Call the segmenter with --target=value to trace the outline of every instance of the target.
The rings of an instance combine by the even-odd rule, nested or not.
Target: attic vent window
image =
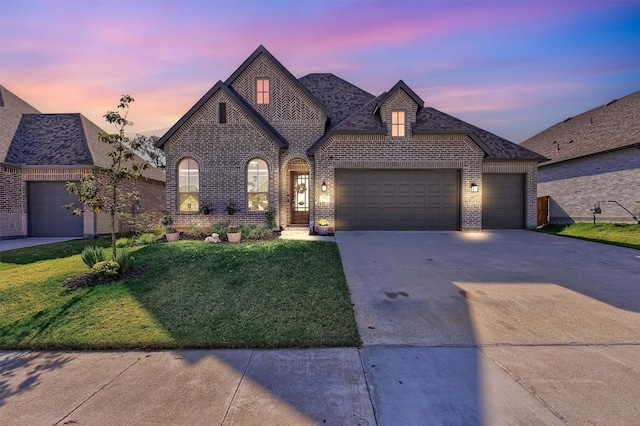
[[[270,103],[270,83],[269,79],[264,78],[260,78],[256,80],[256,103],[260,105],[261,104],[265,104],[265,105]]]
[[[405,111],[392,111],[392,137],[405,137]]]
[[[221,102],[220,104],[219,102],[219,111],[218,109],[219,115],[219,124],[223,124],[227,123],[227,110],[226,106],[227,106],[225,102]]]

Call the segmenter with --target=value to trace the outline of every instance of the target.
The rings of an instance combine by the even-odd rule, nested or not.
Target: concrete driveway
[[[492,424],[637,424],[640,411],[640,251],[525,231],[482,232],[478,233],[342,232],[336,234],[363,344],[361,355],[379,424],[475,424],[481,422]]]

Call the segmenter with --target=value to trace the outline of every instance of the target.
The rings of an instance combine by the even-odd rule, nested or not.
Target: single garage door
[[[458,230],[460,221],[459,171],[455,170],[382,170],[360,169],[336,169],[335,230]]]
[[[482,195],[482,220],[483,228],[488,229],[518,229],[524,228],[525,223],[524,194],[524,174],[484,174],[482,180],[483,184]]]
[[[75,195],[69,194],[65,188],[65,182],[28,182],[28,189],[29,235],[33,237],[83,237],[83,216],[73,216],[70,211],[62,206],[72,203],[79,205],[78,199]]]

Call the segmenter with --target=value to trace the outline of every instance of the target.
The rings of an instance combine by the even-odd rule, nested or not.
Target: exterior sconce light
[[[472,182],[470,188],[471,192],[476,193],[479,191],[479,186],[474,182]]]
[[[322,192],[326,192],[327,190],[327,184],[323,181],[321,185],[321,190]]]

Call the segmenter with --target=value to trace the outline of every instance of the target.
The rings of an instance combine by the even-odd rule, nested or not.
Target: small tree
[[[156,145],[160,137],[154,136],[145,136],[137,133],[135,140],[140,144],[139,152],[142,153],[142,157],[146,159],[154,166],[159,169],[164,170],[166,163],[166,159],[164,151],[156,146]]]
[[[111,148],[109,152],[111,163],[109,167],[96,169],[92,175],[84,175],[78,183],[68,182],[65,188],[71,193],[76,195],[85,208],[97,213],[106,212],[111,216],[112,259],[116,259],[116,214],[130,207],[139,198],[136,192],[126,190],[125,183],[140,176],[141,171],[149,167],[147,161],[135,161],[134,151],[139,151],[141,145],[138,138],[131,140],[125,135],[125,128],[134,124],[127,119],[130,104],[135,100],[128,95],[123,95],[117,107],[119,111],[109,111],[104,116],[107,122],[114,125],[118,133],[101,133],[99,138],[101,142],[108,144]],[[73,204],[64,206],[71,210],[74,215],[83,215],[85,210]]]

